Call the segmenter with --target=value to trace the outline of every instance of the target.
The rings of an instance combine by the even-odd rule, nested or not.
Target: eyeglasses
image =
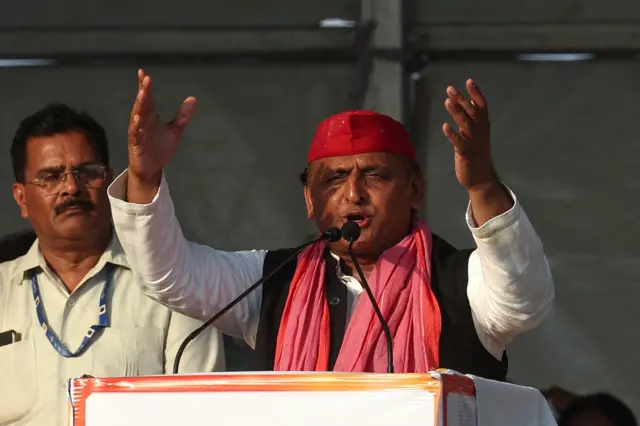
[[[41,188],[48,193],[53,193],[59,191],[66,180],[68,175],[72,175],[76,183],[87,187],[98,188],[103,184],[106,178],[107,170],[106,166],[99,164],[88,164],[74,168],[69,171],[59,170],[61,171],[49,171],[43,172],[36,178],[25,183],[35,185]]]

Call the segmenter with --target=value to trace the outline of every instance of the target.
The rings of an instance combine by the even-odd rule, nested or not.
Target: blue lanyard
[[[78,349],[74,352],[70,352],[62,343],[58,337],[49,325],[42,302],[36,272],[32,276],[32,287],[37,316],[41,327],[45,332],[46,336],[56,351],[66,358],[80,356],[100,330],[110,326],[110,321],[107,306],[107,296],[108,288],[112,280],[115,269],[113,264],[108,263],[105,268],[107,272],[107,279],[103,287],[99,300],[98,323],[90,327]]]

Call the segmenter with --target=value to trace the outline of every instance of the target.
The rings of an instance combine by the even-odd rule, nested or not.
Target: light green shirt
[[[138,277],[131,270],[116,234],[98,262],[71,294],[46,264],[40,252],[36,241],[27,254],[13,261],[0,264],[0,332],[14,330],[21,334],[21,341],[0,348],[0,425],[41,426],[68,426],[68,406],[67,379],[87,374],[98,377],[113,377],[163,374],[172,372],[175,354],[183,339],[202,323],[175,313],[144,295]],[[111,326],[103,331],[80,357],[65,358],[54,349],[40,326],[35,309],[29,271],[36,270],[42,300],[49,324],[60,339],[73,352],[78,348],[90,326],[97,323],[99,298],[107,277],[104,266],[109,262],[117,266],[107,295]],[[180,372],[209,372],[224,370],[224,353],[220,333],[211,328],[190,343],[182,358]]]

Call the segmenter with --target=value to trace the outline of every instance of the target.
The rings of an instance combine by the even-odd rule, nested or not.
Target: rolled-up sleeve
[[[552,306],[555,297],[554,284],[549,265],[541,241],[515,195],[511,192],[514,205],[510,210],[491,219],[480,227],[476,227],[472,217],[471,206],[467,208],[466,220],[478,248],[470,256],[468,268],[469,279],[467,293],[479,337],[486,349],[496,357],[500,359],[505,348],[515,337],[540,325]]]
[[[127,174],[126,170],[111,184],[108,190],[115,230],[126,254],[132,270],[141,276],[145,294],[176,312],[204,321],[214,315],[261,277],[266,251],[260,250],[233,252],[221,251],[187,241],[176,217],[167,182],[164,176],[157,194],[150,204],[143,205],[126,202]],[[216,327],[227,334],[243,338],[251,346],[255,345],[261,300],[261,290],[257,289],[216,322]]]

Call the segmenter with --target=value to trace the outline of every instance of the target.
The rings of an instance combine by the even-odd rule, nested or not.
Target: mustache
[[[86,211],[90,211],[94,209],[94,204],[90,201],[84,199],[78,198],[70,198],[55,207],[54,211],[56,216],[62,213],[68,209],[74,207],[78,207]]]

